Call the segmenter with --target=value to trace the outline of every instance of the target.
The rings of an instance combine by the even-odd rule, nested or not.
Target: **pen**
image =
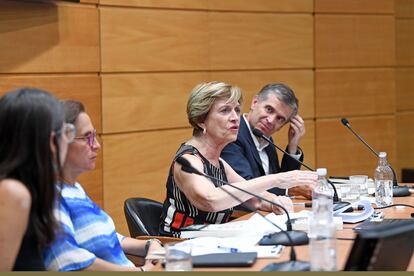
[[[224,250],[230,253],[236,253],[240,251],[236,248],[227,247],[221,246],[216,247],[223,250]]]

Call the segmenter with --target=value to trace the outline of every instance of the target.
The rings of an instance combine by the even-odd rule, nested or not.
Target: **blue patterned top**
[[[124,253],[120,243],[124,237],[116,232],[113,220],[99,207],[89,198],[82,187],[78,182],[73,185],[64,184],[61,193],[62,196],[59,209],[55,209],[55,214],[62,228],[52,245],[43,251],[45,266],[48,270],[63,271],[81,270],[91,265],[97,257],[112,263],[125,266],[134,266],[132,262],[127,259]]]

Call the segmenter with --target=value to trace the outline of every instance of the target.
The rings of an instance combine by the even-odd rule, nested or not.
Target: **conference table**
[[[336,237],[340,239],[336,239],[337,257],[337,266],[338,270],[343,270],[354,241],[352,240],[343,240],[340,238],[352,239],[356,237],[356,234],[353,229],[357,224],[343,224],[343,229],[336,232]],[[260,271],[267,265],[271,263],[287,261],[289,260],[290,252],[290,247],[285,247],[280,257],[278,258],[258,258],[252,267],[236,267],[204,268],[194,268],[194,271]],[[411,218],[411,213],[414,213],[414,209],[409,207],[391,207],[383,210],[385,219],[394,218],[406,219]],[[297,260],[304,261],[310,261],[309,252],[309,245],[303,245],[301,246],[295,246],[297,256]],[[394,197],[394,203],[414,205],[414,195],[406,197]],[[409,271],[414,271],[414,259],[413,256],[407,269]],[[239,220],[246,220],[253,214],[246,214],[236,219]],[[294,206],[295,212],[305,209],[305,207],[299,206]],[[294,202],[309,202],[308,200],[294,199]],[[155,271],[163,271],[162,267],[159,264]]]

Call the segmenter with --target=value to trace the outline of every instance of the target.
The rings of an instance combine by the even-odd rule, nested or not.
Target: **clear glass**
[[[359,190],[360,196],[368,196],[368,183],[367,185],[368,176],[366,175],[351,175],[349,178],[351,183],[355,184],[359,186]]]
[[[344,201],[352,203],[356,202],[360,200],[360,185],[351,182],[347,184],[340,184],[340,188],[341,200]]]
[[[393,174],[391,169],[388,164],[386,157],[387,156],[385,152],[380,152],[378,165],[374,172],[375,186],[375,195],[376,203],[377,207],[384,207],[393,204]]]
[[[166,244],[165,247],[166,252],[165,259],[165,271],[192,271],[192,264],[191,249],[191,245],[180,243],[174,244]]]

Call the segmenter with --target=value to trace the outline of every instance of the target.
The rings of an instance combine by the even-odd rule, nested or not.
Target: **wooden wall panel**
[[[222,13],[212,12],[209,17],[210,31],[210,59],[211,69],[215,70],[228,69],[248,69],[301,68],[309,68],[313,66],[313,21],[311,15],[261,14],[237,13]]]
[[[330,67],[357,67],[380,66],[393,66],[395,62],[395,25],[393,16],[355,15],[315,15],[315,65],[317,68]]]
[[[340,123],[339,119],[316,120],[316,136],[315,134],[317,156],[316,161],[318,167],[328,167],[328,175],[333,175],[346,176],[356,174],[365,174],[373,178],[373,173],[378,161],[376,157],[345,127]],[[349,118],[350,123],[355,131],[361,135],[376,151],[385,151],[388,155],[388,160],[391,164],[395,164],[396,156],[396,131],[395,116],[374,116],[372,117],[361,117]]]
[[[104,133],[109,133],[131,131],[181,127],[189,127],[186,112],[186,104],[192,88],[198,84],[207,81],[207,73],[146,73],[144,74],[106,74],[102,75],[102,93]]]
[[[397,132],[397,143],[398,165],[399,169],[396,174],[400,176],[401,173],[400,168],[414,168],[414,123],[413,125],[414,119],[414,112],[413,111],[407,112],[397,114],[396,118]]]
[[[102,72],[163,71],[198,70],[208,68],[208,24],[206,12],[188,11],[160,10],[113,8],[100,8],[101,24]]]
[[[180,144],[188,140],[191,136],[191,128],[186,129],[137,133],[117,135],[105,135],[103,139],[105,151],[104,152],[104,177],[105,181],[104,186],[105,193],[104,198],[105,208],[114,220],[118,231],[129,236],[123,211],[123,204],[126,199],[130,197],[144,197],[153,199],[159,201],[164,201],[166,190],[165,186],[169,167],[177,149],[179,148]]]
[[[315,71],[315,87],[316,117],[348,116],[365,115],[371,115],[388,113],[394,113],[395,109],[395,78],[394,69],[388,68],[386,69],[323,69]]]
[[[414,67],[408,68],[396,68],[396,105],[397,111],[401,111],[414,110]]]
[[[26,2],[0,1],[0,73],[45,72],[95,72],[99,70],[99,29],[98,12],[95,7],[87,5],[79,5],[35,3]]]
[[[414,66],[414,18],[410,19],[400,19],[396,20],[396,64],[399,66]]]
[[[316,157],[315,144],[315,120],[305,120],[305,126],[306,132],[299,145],[304,153],[304,160],[305,164],[312,167],[316,168],[315,161]],[[287,125],[278,132],[273,135],[273,138],[276,144],[283,149],[286,149],[288,142],[288,134],[289,126]],[[282,153],[278,152],[279,159],[281,163],[283,155]],[[307,169],[302,166],[303,171]]]
[[[208,2],[205,0],[165,0],[161,1],[157,0],[100,0],[100,5],[126,6],[133,7],[156,8],[162,8],[185,9],[202,9],[204,10],[208,8]]]
[[[395,0],[395,16],[398,18],[414,18],[414,0]]]
[[[98,131],[101,132],[101,104],[100,100],[101,96],[101,92],[100,81],[98,75],[90,74],[82,74],[77,75],[8,75],[0,76],[0,95],[20,87],[36,87],[50,92],[60,99],[73,99],[78,100],[84,103]]]
[[[394,14],[394,0],[315,0],[315,13],[360,13],[383,14]]]
[[[104,5],[127,6],[135,7],[158,8],[189,9],[215,10],[238,11],[253,11],[276,12],[312,12],[313,10],[312,0],[280,0],[276,1],[272,0],[257,0],[253,1],[237,0],[228,0],[224,1],[220,0],[166,0],[162,1],[154,0],[101,0],[99,4]]]
[[[79,0],[80,3],[86,3],[95,4],[99,4],[99,0]]]
[[[265,85],[269,83],[278,83],[276,82],[284,83],[291,87],[294,91],[296,96],[299,100],[299,112],[302,117],[308,119],[314,117],[314,75],[312,70],[274,70],[270,71],[251,71],[229,72],[210,72],[210,80],[221,80],[240,87],[243,93],[243,111],[248,112],[253,98],[260,90]]]
[[[94,124],[98,131],[101,132],[101,115],[100,92],[100,83],[98,75],[86,74],[84,75],[28,75],[0,76],[0,96],[7,92],[20,87],[36,87],[51,92],[57,97],[61,99],[75,99],[84,103],[88,113],[91,117]],[[101,206],[103,206],[102,171],[102,158],[98,157],[97,168],[94,172],[85,173],[80,179],[82,184],[91,198]]]
[[[208,0],[210,10],[220,10],[243,11],[251,11],[274,12],[305,12],[309,13],[313,12],[313,0],[280,0],[276,1],[272,0],[257,0],[253,1],[237,0]]]

